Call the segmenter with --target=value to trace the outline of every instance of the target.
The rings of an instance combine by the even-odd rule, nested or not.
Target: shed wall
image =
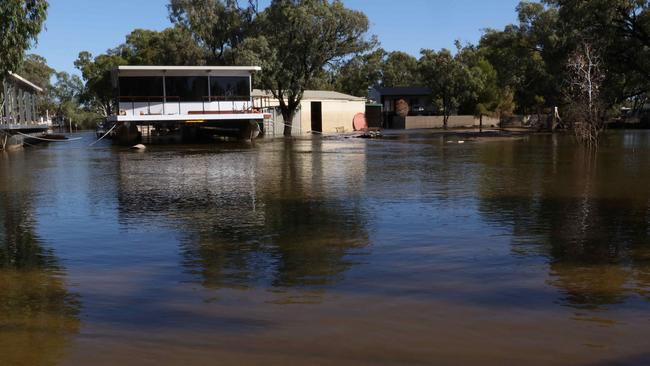
[[[311,131],[311,102],[322,102],[322,125],[323,133],[341,133],[353,131],[353,120],[355,115],[359,113],[365,113],[365,101],[361,100],[357,101],[337,100],[306,100],[301,102],[301,127],[302,132],[306,132]]]

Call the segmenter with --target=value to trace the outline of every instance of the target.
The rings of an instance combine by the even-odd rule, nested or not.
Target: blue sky
[[[516,21],[515,7],[520,0],[401,0],[343,0],[348,7],[361,10],[370,18],[371,32],[379,37],[382,47],[388,50],[403,50],[416,56],[422,48],[452,48],[455,40],[459,39],[463,42],[477,42],[485,28],[499,28]],[[170,25],[167,15],[166,0],[51,0],[46,29],[40,34],[38,44],[31,52],[44,56],[52,67],[61,71],[75,72],[73,63],[80,51],[87,50],[96,55],[123,42],[126,34],[136,28],[162,30]],[[261,5],[269,0],[260,0]]]

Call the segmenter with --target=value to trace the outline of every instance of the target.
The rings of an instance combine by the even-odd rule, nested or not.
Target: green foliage
[[[471,77],[467,66],[462,63],[458,56],[454,57],[449,50],[445,49],[438,52],[426,49],[421,51],[422,56],[419,61],[419,72],[425,85],[431,88],[433,101],[443,113],[444,119],[444,126],[446,129],[449,116],[458,109],[464,99],[468,97],[469,90],[468,87]]]
[[[457,62],[461,63],[465,69],[464,90],[459,101],[458,113],[463,114],[486,115],[493,115],[497,114],[498,106],[503,93],[498,84],[498,75],[496,70],[477,47],[469,46],[462,48],[458,44]]]
[[[0,83],[7,72],[17,70],[23,59],[24,53],[36,39],[42,28],[47,13],[48,3],[46,0],[3,0],[0,3],[0,49],[2,53],[2,57],[0,57]]]
[[[160,32],[141,29],[137,29],[127,35],[125,43],[108,52],[109,54],[118,55],[124,59],[131,65],[205,65],[208,54],[193,40],[192,35],[188,30],[179,26],[175,26],[164,30]]]
[[[41,115],[45,115],[47,110],[53,110],[54,106],[48,95],[51,88],[50,78],[55,74],[55,70],[50,67],[44,57],[34,54],[29,54],[24,59],[17,73],[31,82],[40,87],[44,90],[44,95],[39,98],[38,110]]]
[[[499,86],[502,90],[506,88],[514,91],[520,113],[530,113],[539,109],[539,100],[543,99],[550,106],[561,104],[561,87],[564,75],[564,63],[568,55],[567,34],[561,31],[559,21],[557,9],[549,9],[538,3],[522,2],[517,8],[520,21],[518,25],[509,25],[502,31],[488,30],[479,42],[480,51],[497,72]]]
[[[563,29],[572,29],[574,41],[568,53],[575,51],[583,41],[590,43],[601,55],[607,74],[603,84],[603,92],[602,96],[608,105],[615,105],[628,100],[647,99],[650,92],[650,3],[646,0],[596,0],[586,1],[564,0],[549,0],[545,2],[556,9]]]
[[[17,72],[20,75],[36,85],[46,90],[49,88],[51,78],[56,71],[49,66],[48,67],[47,61],[44,57],[34,54],[30,54],[26,56]]]
[[[241,7],[237,0],[171,0],[168,6],[170,20],[175,24],[191,33],[199,46],[208,51],[208,64],[223,64],[233,61],[232,55],[228,56],[229,51],[237,47],[244,39],[253,22],[254,17],[257,12],[257,7],[250,1],[247,7]]]
[[[85,84],[84,91],[80,97],[80,101],[88,106],[100,115],[107,116],[112,114],[115,109],[114,95],[111,79],[111,71],[116,67],[120,65],[124,65],[129,62],[119,55],[109,54],[103,54],[94,58],[89,52],[84,51],[79,54],[78,58],[75,62],[75,67],[81,71]]]
[[[418,68],[418,59],[404,52],[396,51],[388,54],[382,65],[382,87],[409,87],[419,85]]]
[[[256,19],[256,26],[261,36],[247,39],[235,50],[236,60],[240,63],[255,62],[263,68],[258,80],[263,88],[270,91],[279,102],[285,123],[285,135],[290,135],[292,119],[300,103],[305,89],[320,78],[326,68],[335,66],[337,62],[368,50],[374,46],[375,40],[365,40],[369,25],[369,21],[363,13],[345,8],[342,2],[337,0],[331,2],[315,0],[275,0]]]
[[[71,121],[79,128],[94,128],[101,117],[100,115],[90,110],[85,109],[81,104],[81,100],[84,90],[84,85],[82,80],[76,75],[71,75],[65,72],[60,72],[55,75],[55,83],[50,87],[49,98],[53,107],[53,117],[60,121]]]
[[[361,97],[367,96],[369,88],[377,86],[382,83],[383,75],[382,69],[386,53],[382,48],[371,52],[358,55],[345,62],[336,72],[334,84],[334,89],[349,94]]]

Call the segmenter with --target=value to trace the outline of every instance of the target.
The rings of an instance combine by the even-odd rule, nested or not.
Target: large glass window
[[[225,100],[229,101],[234,100],[249,100],[251,95],[249,77],[210,77],[210,84],[212,100]]]
[[[185,102],[201,102],[207,100],[208,92],[208,76],[173,77],[167,76],[165,79],[166,94],[168,98],[168,101],[175,101],[175,98],[180,98],[180,101]]]
[[[120,100],[123,101],[145,102],[150,101],[162,101],[163,91],[163,77],[119,77],[119,86]]]

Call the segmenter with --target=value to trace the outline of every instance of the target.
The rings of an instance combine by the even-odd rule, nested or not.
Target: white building
[[[357,97],[333,91],[311,90],[306,90],[292,124],[292,134],[297,135],[311,133],[344,133],[353,131],[353,120],[356,114],[365,113],[366,98]],[[265,97],[270,98],[270,106],[275,107],[273,115],[274,124],[273,124],[275,135],[282,135],[284,127],[283,119],[278,107],[280,101],[272,98],[270,93],[256,89],[252,91],[254,97]],[[266,131],[269,133],[274,131]]]
[[[133,142],[143,136],[144,131],[151,136],[174,135],[183,137],[184,132],[194,136],[198,132],[248,137],[251,130],[262,125],[264,116],[259,105],[256,106],[251,91],[251,75],[262,68],[255,66],[212,67],[208,66],[119,66],[113,70],[112,81],[119,110],[117,114],[109,117],[108,122],[117,124],[122,128],[118,135],[123,142]]]

